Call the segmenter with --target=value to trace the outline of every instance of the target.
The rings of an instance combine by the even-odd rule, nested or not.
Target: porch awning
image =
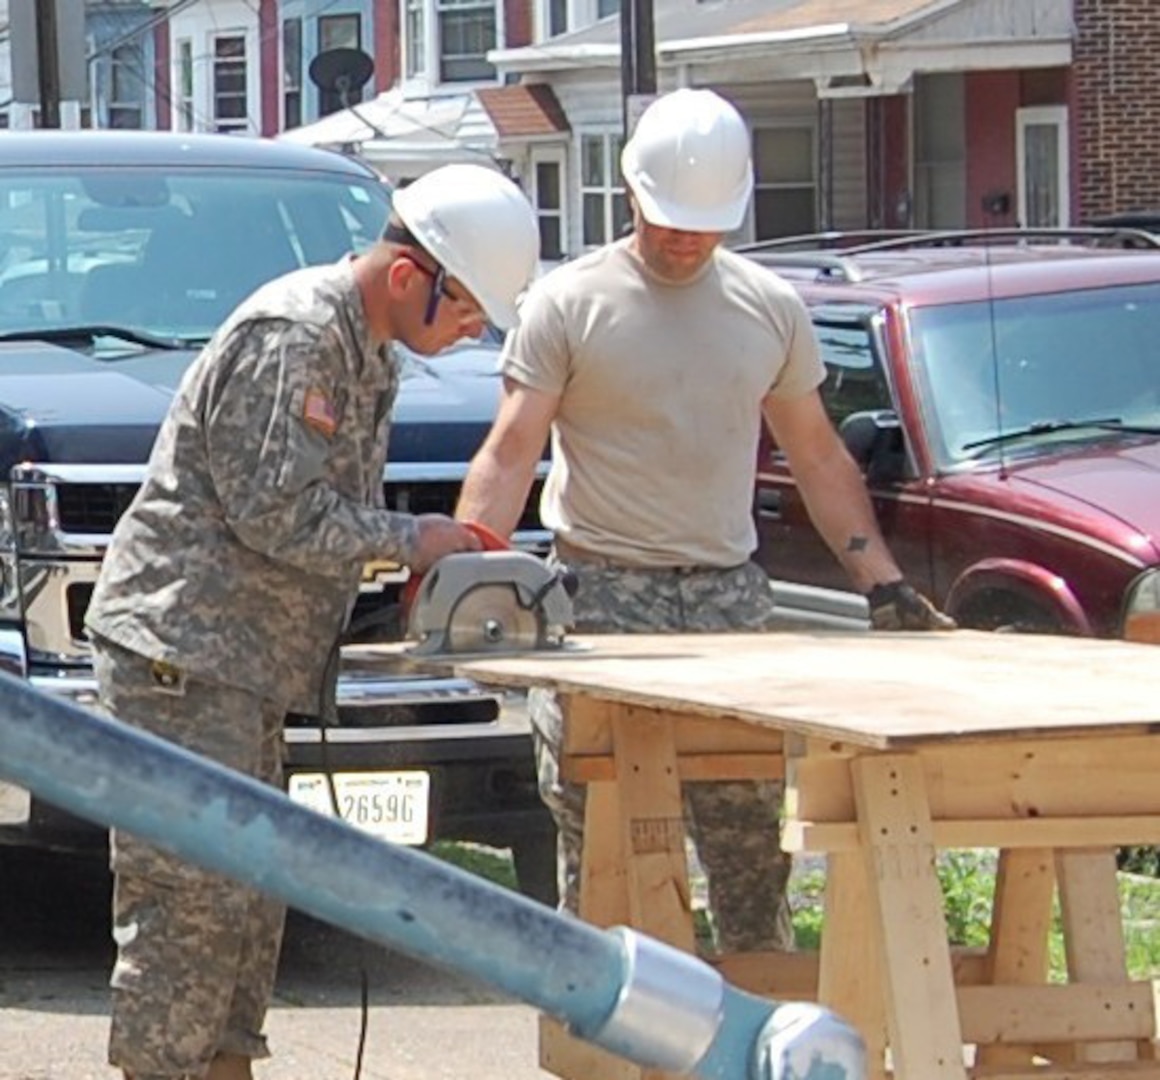
[[[556,136],[570,131],[569,121],[551,86],[547,84],[524,84],[477,90],[476,95],[488,115],[500,139],[527,139]]]
[[[431,98],[408,98],[396,87],[369,101],[329,115],[313,123],[283,132],[277,138],[309,145],[330,147],[354,152],[391,179],[412,178],[440,165],[457,162],[493,163],[497,136],[495,127],[473,93]]]

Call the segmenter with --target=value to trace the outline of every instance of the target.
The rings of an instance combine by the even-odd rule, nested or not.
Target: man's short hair
[[[390,217],[381,237],[383,241],[424,250],[423,246],[405,225],[395,217]]]

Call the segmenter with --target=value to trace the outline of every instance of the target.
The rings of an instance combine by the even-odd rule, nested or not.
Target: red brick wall
[[[1078,163],[1078,216],[1081,221],[1093,216],[1128,210],[1160,207],[1160,81],[1156,68],[1160,51],[1160,4],[1155,0],[1073,0],[1076,35],[1074,46],[1074,114],[1072,122]]]
[[[968,228],[1010,226],[1016,224],[1018,201],[1016,191],[1017,180],[1014,157],[1015,138],[1015,114],[1020,104],[1020,79],[1017,71],[968,73],[965,80],[965,126],[967,151],[966,166],[966,224]],[[989,212],[984,209],[984,200],[1001,195],[1008,197],[1006,213]]]
[[[376,94],[390,89],[401,78],[401,32],[398,0],[374,0],[373,15],[373,41],[369,47],[375,60],[373,84]],[[531,44],[531,0],[504,0],[504,21],[506,29],[506,40],[500,43],[501,47],[516,47]]]
[[[154,85],[156,121],[156,129],[162,131],[170,130],[173,125],[172,103],[170,29],[168,19],[155,24],[153,31],[153,38],[155,62],[154,67]]]
[[[280,129],[281,61],[281,40],[277,0],[260,0],[258,15],[260,50],[260,95],[261,135],[274,136]]]
[[[532,44],[532,0],[504,0],[504,41],[500,43],[501,47],[513,48],[526,46]]]
[[[372,54],[375,58],[375,93],[381,93],[395,85],[403,71],[400,47],[403,33],[399,25],[399,0],[375,0],[374,39]],[[504,49],[514,49],[531,44],[531,0],[503,0],[503,25],[507,34],[499,46]]]
[[[373,87],[375,93],[380,93],[390,88],[398,80],[401,69],[401,31],[399,23],[399,0],[375,0],[373,12],[373,41],[369,50],[375,59]]]
[[[909,98],[903,94],[867,100],[867,173],[869,181],[867,226],[874,228],[903,228],[909,226],[909,181],[910,137]]]

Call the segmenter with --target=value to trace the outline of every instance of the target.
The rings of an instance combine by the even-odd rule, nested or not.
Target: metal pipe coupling
[[[854,1028],[831,1011],[812,1003],[790,1002],[775,1005],[773,1013],[758,1035],[755,1045],[753,1080],[865,1080],[867,1073],[867,1055],[863,1040]]]
[[[692,1073],[711,1045],[719,1029],[724,1010],[725,982],[716,970],[694,956],[623,926],[607,931],[619,940],[626,958],[626,976],[614,1008],[597,1032],[576,1034],[649,1067],[676,1073]]]

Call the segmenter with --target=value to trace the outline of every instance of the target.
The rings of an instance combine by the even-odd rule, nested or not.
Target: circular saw
[[[452,554],[440,559],[423,577],[411,603],[406,636],[415,642],[412,652],[428,655],[514,653],[561,647],[574,618],[567,575],[548,566],[542,559],[522,551],[505,550]]]

